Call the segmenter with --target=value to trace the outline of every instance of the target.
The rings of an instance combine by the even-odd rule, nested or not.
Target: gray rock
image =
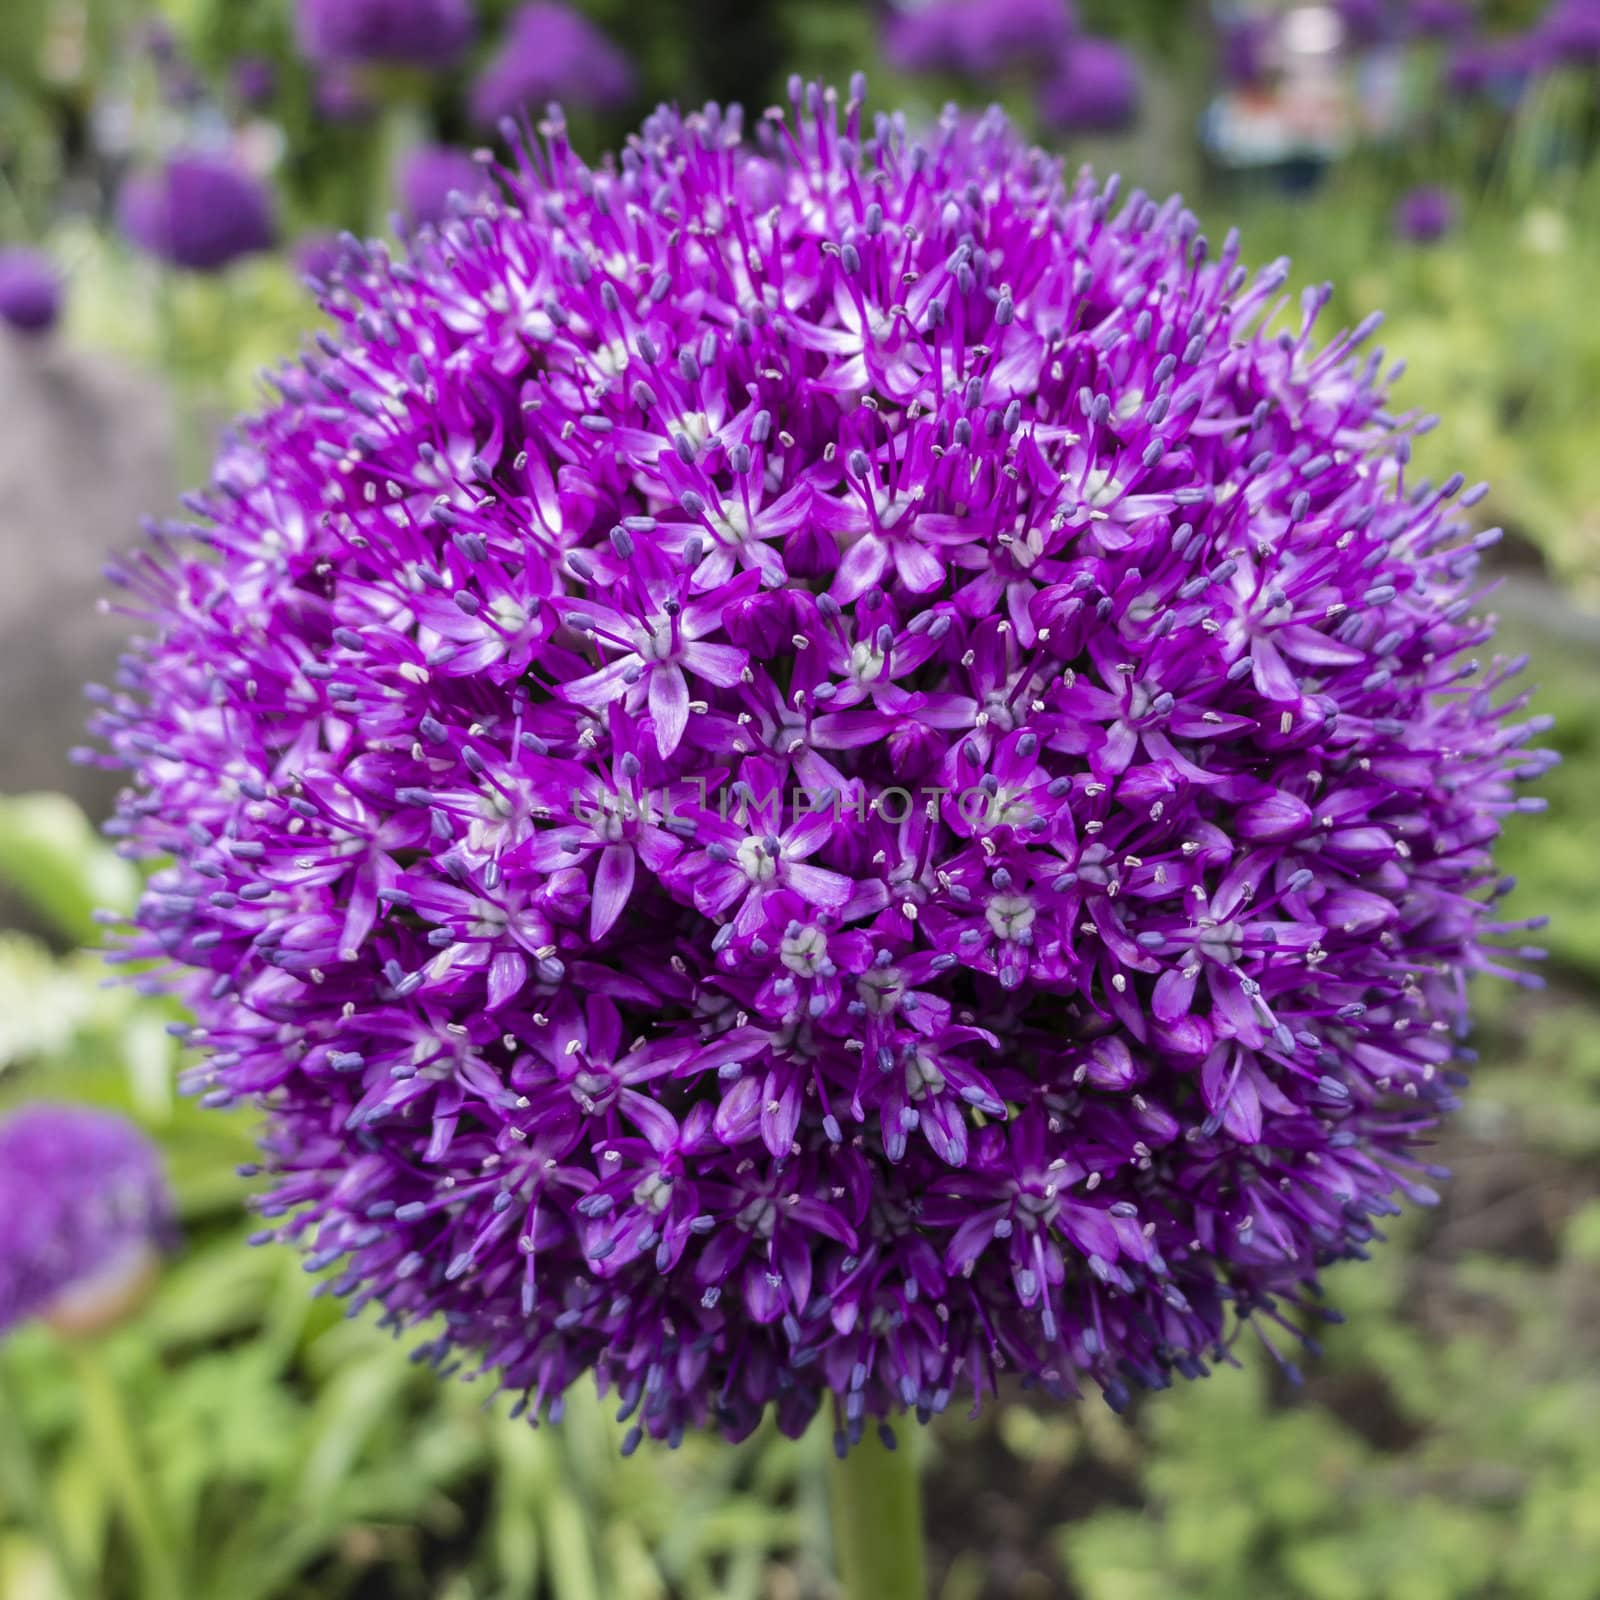
[[[67,752],[85,741],[83,683],[109,680],[131,622],[97,612],[97,601],[108,591],[100,569],[109,556],[135,542],[141,513],[169,511],[175,502],[172,408],[161,381],[104,357],[53,341],[31,346],[0,332],[0,553],[5,565],[0,590],[0,791],[60,790],[71,794],[97,819],[107,814],[116,775],[71,764]]]

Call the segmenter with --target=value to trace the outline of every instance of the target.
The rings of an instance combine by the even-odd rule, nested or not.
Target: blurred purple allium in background
[[[1547,61],[1553,65],[1590,66],[1600,61],[1600,0],[1555,0],[1537,26],[1535,34],[1546,54]]]
[[[318,116],[337,124],[355,124],[367,121],[374,115],[377,107],[370,93],[354,73],[341,69],[328,69],[318,74],[313,87],[313,103]]]
[[[17,332],[32,336],[42,334],[53,328],[59,318],[63,296],[61,275],[50,257],[38,249],[22,246],[0,247],[0,320]]]
[[[1040,87],[1037,107],[1042,121],[1056,131],[1114,133],[1129,127],[1137,117],[1140,99],[1139,65],[1128,51],[1112,40],[1084,35],[1074,40],[1061,55],[1054,70]]]
[[[884,31],[884,48],[891,63],[904,72],[941,72],[980,77],[1050,59],[1065,46],[1075,30],[1075,15],[1067,0],[932,0],[928,3],[891,8]]]
[[[1335,0],[1334,8],[1343,26],[1346,44],[1357,49],[1368,48],[1380,42],[1389,35],[1394,18],[1386,0]]]
[[[538,0],[518,8],[508,20],[500,48],[470,88],[470,108],[476,125],[492,129],[505,117],[526,113],[536,121],[552,98],[590,109],[612,109],[625,103],[633,92],[634,72],[626,55],[584,15],[564,5]]]
[[[428,144],[413,147],[399,156],[394,177],[396,194],[403,214],[412,227],[441,222],[450,214],[450,197],[457,192],[469,202],[490,191],[493,185],[490,169],[475,159],[470,151],[454,147]]]
[[[306,59],[321,66],[390,65],[435,69],[450,64],[466,50],[476,30],[472,0],[296,0],[294,37]]]
[[[134,34],[135,43],[157,64],[167,64],[177,61],[181,55],[179,38],[171,23],[159,15],[142,19]]]
[[[1258,87],[1267,77],[1268,54],[1275,20],[1259,12],[1233,17],[1219,26],[1217,34],[1217,70],[1223,83],[1240,88]]]
[[[394,1325],[445,1317],[422,1353],[443,1368],[477,1356],[537,1416],[591,1369],[653,1438],[706,1422],[741,1437],[771,1408],[791,1435],[828,1404],[844,1444],[873,1419],[983,1398],[1010,1372],[1057,1396],[1200,1377],[1243,1329],[1267,1342],[1320,1311],[1320,1270],[1366,1253],[1377,1219],[1430,1195],[1427,1138],[1460,1086],[1466,978],[1516,959],[1491,849],[1520,781],[1549,764],[1481,618],[1470,492],[1408,467],[1414,418],[1391,408],[1365,324],[1319,343],[1320,289],[1280,319],[1286,263],[1252,274],[1183,207],[1066,172],[993,113],[910,137],[901,118],[866,115],[859,78],[846,98],[795,81],[792,118],[742,142],[740,111],[656,112],[616,165],[585,166],[554,117],[537,156],[512,145],[511,201],[419,235],[403,259],[349,245],[319,345],[275,376],[282,400],[239,426],[208,489],[117,574],[142,635],[95,720],[129,783],[113,832],[156,864],[123,955],[163,963],[196,1016],[189,1092],[265,1106],[263,1236],[298,1241],[354,1307],[376,1300]]]
[[[297,270],[303,275],[324,285],[341,260],[344,247],[337,233],[324,231],[317,231],[303,236],[295,242],[292,253]]]
[[[135,31],[134,40],[153,64],[163,100],[174,107],[185,108],[198,104],[205,96],[205,84],[185,52],[179,34],[162,18],[149,18]]]
[[[1444,67],[1444,82],[1449,89],[1462,95],[1475,95],[1486,91],[1495,75],[1500,59],[1500,54],[1492,40],[1470,39],[1455,46],[1447,56]]]
[[[270,103],[276,91],[277,79],[276,67],[270,58],[257,55],[247,55],[238,58],[233,64],[230,75],[234,96],[247,109],[258,110]]]
[[[1452,91],[1463,94],[1488,94],[1507,104],[1514,103],[1530,80],[1549,68],[1548,45],[1537,32],[1464,41],[1452,50],[1445,64],[1445,83]]]
[[[81,1106],[34,1104],[0,1118],[0,1337],[25,1320],[41,1316],[76,1331],[111,1321],[126,1310],[172,1232],[172,1208],[157,1149],[141,1131],[120,1117]]]
[[[1450,192],[1442,187],[1427,185],[1411,189],[1400,198],[1394,210],[1394,229],[1399,236],[1412,242],[1425,244],[1436,242],[1452,230],[1456,220],[1456,204]]]
[[[1472,33],[1476,23],[1475,8],[1465,0],[1411,0],[1405,14],[1407,32],[1413,37],[1433,39],[1448,39],[1461,38]]]
[[[136,172],[125,179],[117,199],[117,221],[125,236],[141,250],[172,265],[200,272],[218,271],[245,255],[269,249],[275,240],[274,204],[267,186],[226,156],[205,152],[175,154],[160,166]]]
[[[1506,36],[1500,40],[1501,52],[1508,78],[1521,89],[1531,79],[1548,72],[1557,64],[1551,40],[1537,28],[1523,33]]]

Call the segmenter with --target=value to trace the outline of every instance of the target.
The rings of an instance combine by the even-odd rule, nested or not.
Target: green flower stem
[[[16,1497],[26,1523],[52,1558],[60,1592],[70,1600],[92,1600],[92,1592],[70,1547],[56,1512],[45,1472],[29,1437],[20,1400],[4,1351],[0,1351],[0,1487]]]
[[[408,84],[403,80],[391,86],[392,92],[386,99],[371,146],[371,168],[367,181],[365,224],[370,235],[381,237],[389,235],[389,218],[398,201],[394,189],[395,172],[401,156],[426,140],[427,124],[418,103],[404,92]]]
[[[174,471],[179,490],[197,487],[209,480],[211,453],[206,420],[208,408],[204,387],[197,375],[197,363],[185,323],[185,293],[190,287],[179,270],[163,265],[158,270],[155,299],[159,352],[172,409]]]
[[[927,1600],[921,1488],[915,1441],[902,1432],[897,1448],[890,1450],[870,1428],[863,1440],[830,1468],[835,1557],[846,1600]]]
[[[140,1593],[147,1600],[184,1600],[186,1589],[178,1570],[175,1545],[138,1444],[121,1393],[95,1342],[86,1338],[63,1339],[72,1360],[83,1417],[91,1441],[120,1508],[134,1552],[140,1580]]]

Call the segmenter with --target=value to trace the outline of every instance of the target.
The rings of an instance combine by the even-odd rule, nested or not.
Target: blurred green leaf
[[[108,848],[76,804],[57,794],[33,794],[17,796],[0,795],[0,876],[26,897],[67,941],[78,944],[94,943],[99,933],[91,913],[102,906],[120,911],[131,909],[138,890],[138,874]]]

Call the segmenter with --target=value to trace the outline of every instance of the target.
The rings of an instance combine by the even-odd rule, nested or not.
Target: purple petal
[[[635,877],[635,856],[632,846],[625,844],[614,844],[601,851],[596,871],[590,911],[589,936],[595,940],[603,938],[612,928],[626,906],[632,893]]]

